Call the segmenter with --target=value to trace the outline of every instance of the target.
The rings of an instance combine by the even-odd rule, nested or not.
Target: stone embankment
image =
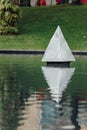
[[[42,54],[43,55],[45,51],[43,50],[0,50],[0,54],[26,54],[37,55],[41,55]],[[79,51],[81,50],[75,50],[73,51],[72,49],[72,53],[75,55],[87,55],[87,50]]]

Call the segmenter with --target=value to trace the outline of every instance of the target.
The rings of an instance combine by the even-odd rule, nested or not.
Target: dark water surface
[[[48,67],[45,66],[41,61],[42,56],[16,55],[0,55],[0,130],[87,130],[87,56],[82,56],[76,57],[76,62],[72,63],[72,67],[68,68]]]

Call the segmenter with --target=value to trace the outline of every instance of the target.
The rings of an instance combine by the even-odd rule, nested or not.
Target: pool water
[[[70,68],[51,67],[47,66],[43,63],[41,63],[41,59],[42,57],[41,55],[37,56],[31,55],[0,55],[0,130],[87,130],[87,56],[80,56],[76,57],[76,62],[72,63]]]

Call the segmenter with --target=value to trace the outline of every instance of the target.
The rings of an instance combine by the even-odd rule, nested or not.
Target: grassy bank
[[[81,5],[77,6],[71,5],[69,6],[66,5],[62,6],[55,6],[49,7],[51,6],[45,7],[41,7],[21,8],[22,17],[20,21],[20,35],[14,36],[8,35],[10,36],[0,36],[0,49],[12,49],[37,50],[44,50],[47,46],[51,37],[55,30],[58,25],[60,25],[61,28],[65,37],[68,42],[69,45],[72,50],[87,50],[87,5]]]

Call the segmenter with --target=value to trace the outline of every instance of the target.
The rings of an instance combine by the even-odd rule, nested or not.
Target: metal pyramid
[[[58,26],[51,39],[45,52],[42,59],[42,62],[68,62],[75,61],[75,59],[66,41],[61,30],[59,26]]]

